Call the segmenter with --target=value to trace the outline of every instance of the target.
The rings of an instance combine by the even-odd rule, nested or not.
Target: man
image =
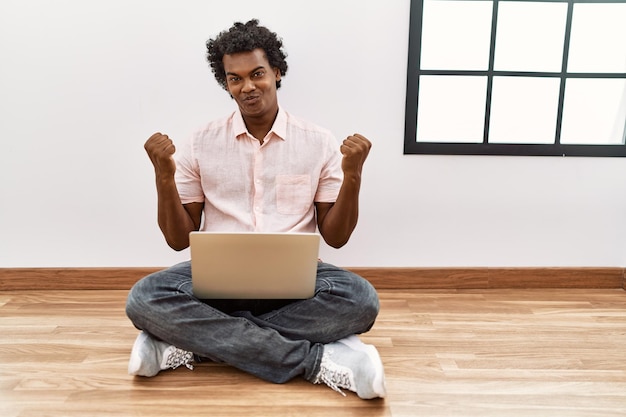
[[[313,232],[317,229],[328,245],[338,248],[347,242],[357,223],[361,171],[372,144],[360,134],[350,136],[339,146],[328,131],[287,113],[278,105],[277,92],[287,68],[281,40],[256,20],[238,23],[207,42],[207,57],[217,80],[237,103],[238,109],[228,117],[209,123],[177,151],[167,135],[156,133],[147,140],[145,148],[154,166],[158,198],[158,222],[168,244],[177,251],[189,247],[189,233],[195,230],[281,232]],[[336,390],[349,389],[365,400],[386,395],[383,366],[376,348],[361,342],[356,335],[368,331],[373,325],[379,310],[379,302],[375,289],[364,279],[348,271],[319,261],[315,295],[306,300],[200,300],[192,294],[190,261],[144,277],[131,289],[126,306],[127,315],[141,332],[133,347],[128,367],[131,375],[152,376],[163,370],[185,365],[191,369],[194,356],[226,363],[271,382],[284,383],[299,375],[313,383],[324,383]]]

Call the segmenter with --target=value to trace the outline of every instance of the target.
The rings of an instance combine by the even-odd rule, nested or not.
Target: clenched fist
[[[360,174],[364,163],[369,153],[371,146],[371,142],[361,134],[355,133],[355,134],[347,137],[343,142],[340,148],[341,153],[343,154],[342,167],[344,174],[348,174],[353,173]]]
[[[176,166],[172,155],[175,153],[175,147],[171,139],[166,135],[156,132],[145,142],[144,147],[155,169],[156,175],[167,176],[173,176],[176,170]]]

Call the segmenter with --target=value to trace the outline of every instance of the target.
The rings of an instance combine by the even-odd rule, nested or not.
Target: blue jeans
[[[136,327],[161,340],[214,361],[223,362],[268,381],[282,384],[299,375],[312,382],[318,373],[324,345],[354,334],[364,333],[372,327],[379,311],[379,301],[376,291],[368,281],[351,272],[323,262],[318,263],[315,296],[304,300],[200,300],[193,295],[190,262],[186,261],[150,275],[137,282],[130,291],[125,312]]]

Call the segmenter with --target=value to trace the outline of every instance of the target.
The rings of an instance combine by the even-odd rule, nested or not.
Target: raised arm
[[[343,141],[340,149],[343,156],[342,163],[342,168],[344,175],[344,179],[335,203],[316,203],[317,220],[320,233],[326,242],[332,247],[339,248],[347,243],[358,221],[359,203],[359,195],[361,183],[361,176],[363,165],[370,151],[371,143],[367,138],[359,134],[354,134]]]
[[[158,224],[169,246],[178,251],[185,249],[189,246],[189,232],[198,230],[200,226],[203,207],[203,203],[193,203],[182,205],[174,178],[176,167],[173,157],[175,150],[175,146],[168,136],[160,133],[154,133],[147,141],[144,146],[154,167],[155,171],[158,205]]]

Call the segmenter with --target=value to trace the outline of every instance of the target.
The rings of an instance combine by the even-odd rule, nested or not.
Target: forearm
[[[162,179],[157,177],[158,213],[158,224],[169,246],[178,251],[185,249],[189,246],[189,233],[194,230],[198,229],[199,225],[195,225],[192,219],[181,202],[176,185],[173,178]]]
[[[345,176],[336,201],[328,211],[319,225],[320,233],[328,244],[333,247],[338,248],[344,246],[348,241],[358,222],[359,206],[359,196],[361,181],[360,174],[352,174],[354,175]]]

